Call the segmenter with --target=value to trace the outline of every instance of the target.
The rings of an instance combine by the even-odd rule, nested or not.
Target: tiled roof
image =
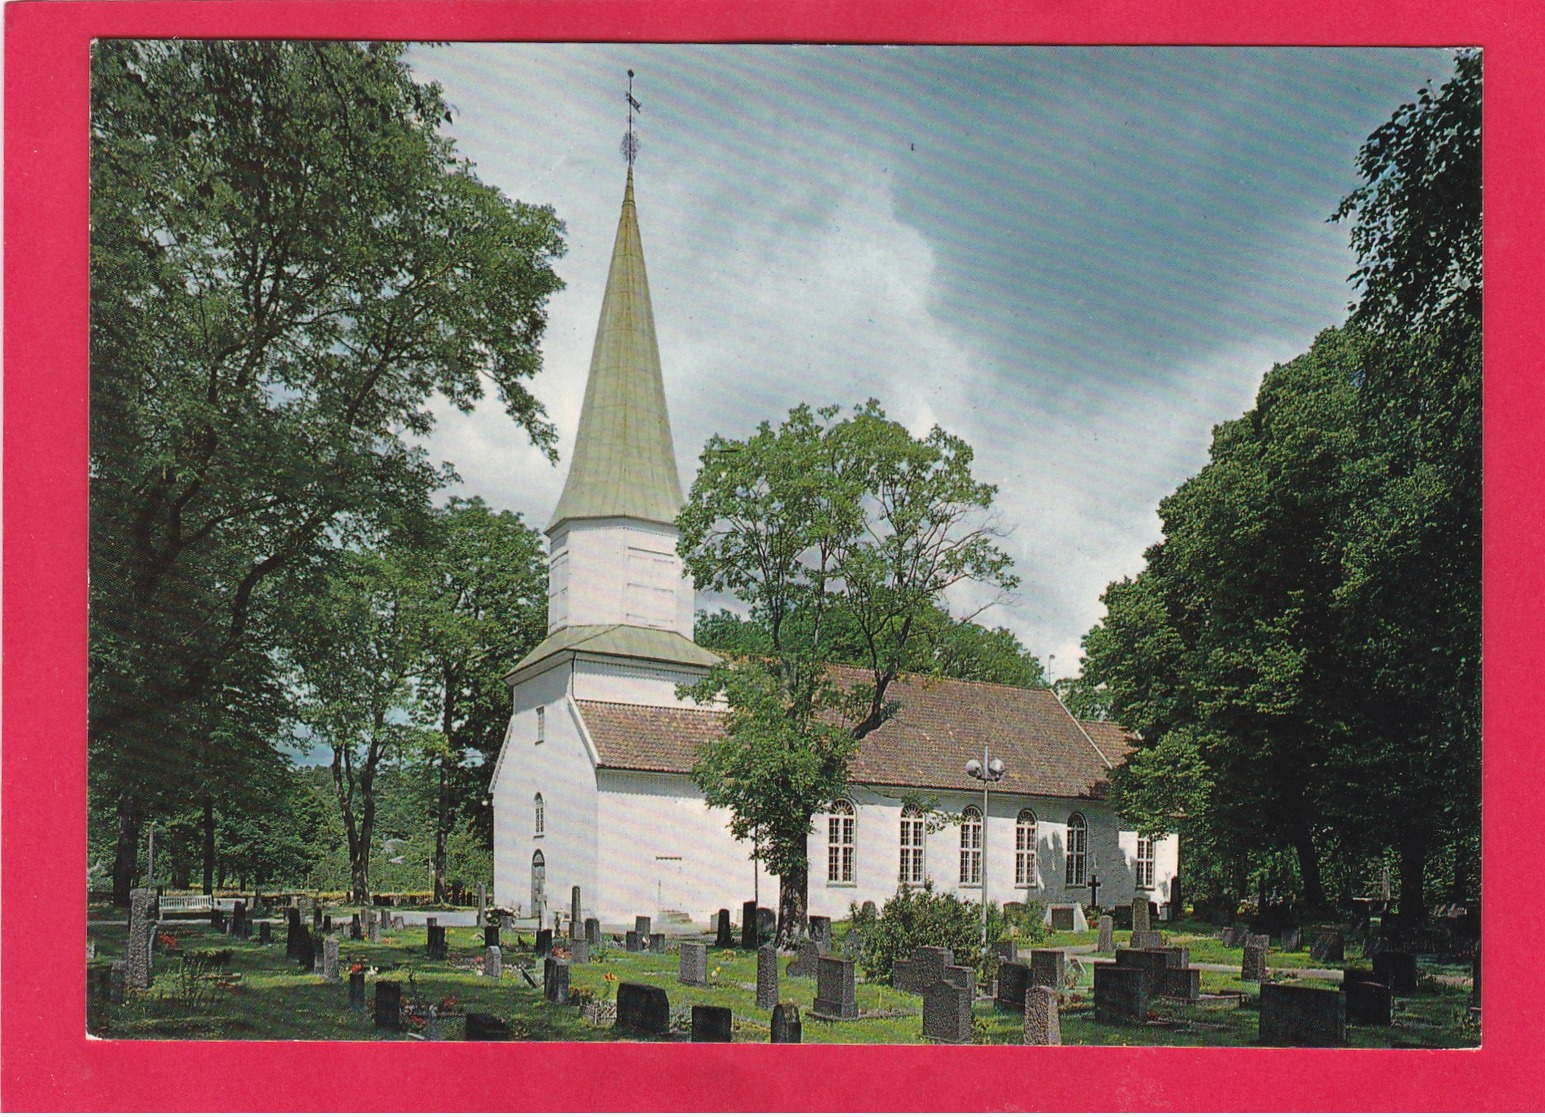
[[[710,667],[719,661],[719,657],[698,647],[688,639],[673,631],[629,625],[587,625],[564,627],[551,634],[529,653],[506,675],[506,680],[523,669],[559,653],[572,650],[704,667]]]
[[[1127,730],[1113,723],[1101,721],[1080,720],[1079,724],[1106,758],[1114,765],[1119,765],[1127,754],[1136,746],[1136,739]]]
[[[896,716],[864,739],[850,773],[853,783],[931,789],[973,791],[982,786],[963,771],[966,760],[981,756],[984,745],[1006,764],[1006,774],[993,789],[1012,794],[1103,798],[1109,769],[1078,725],[1049,691],[920,676],[905,676],[891,685],[886,696],[901,706]],[[605,768],[676,773],[690,772],[696,748],[722,734],[722,714],[716,711],[641,706],[582,700],[577,703]],[[839,682],[850,685],[863,679],[864,673],[850,668],[832,668]],[[1091,734],[1104,750],[1109,732],[1125,737],[1117,727],[1091,723],[1102,736]]]

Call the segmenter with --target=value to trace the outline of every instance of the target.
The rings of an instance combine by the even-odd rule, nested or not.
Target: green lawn
[[[205,922],[172,924],[175,950],[156,949],[156,986],[119,1008],[101,1008],[94,1014],[96,1034],[114,1038],[407,1039],[409,1034],[377,1031],[369,1016],[349,1011],[347,983],[327,984],[285,959],[282,937],[267,947],[219,934]],[[538,1040],[602,1041],[620,1038],[610,1025],[588,1022],[578,1007],[553,1007],[516,972],[522,963],[540,980],[541,966],[505,935],[505,973],[497,984],[478,975],[482,933],[476,928],[447,928],[448,960],[432,962],[425,957],[425,931],[415,928],[386,934],[380,944],[341,942],[341,971],[356,963],[368,970],[367,997],[376,979],[401,981],[405,996],[420,1005],[449,1005],[440,1029],[444,1039],[461,1039],[463,1012],[485,1011],[510,1021],[517,1037]],[[1258,1013],[1249,1005],[1259,988],[1230,974],[1203,971],[1202,992],[1227,996],[1193,1005],[1156,1000],[1155,1019],[1146,1026],[1119,1027],[1095,1024],[1092,1009],[1092,973],[1087,970],[1065,1001],[1061,1022],[1064,1044],[1233,1046],[1254,1044]],[[571,971],[571,991],[607,999],[622,980],[665,988],[681,1034],[690,1004],[726,1006],[733,1010],[736,1041],[767,1041],[770,1013],[755,1007],[755,953],[709,949],[710,986],[702,990],[677,983],[677,954],[631,954],[609,945],[598,958]],[[860,980],[856,999],[865,1017],[852,1022],[823,1022],[810,1015],[816,981],[782,974],[787,958],[780,963],[780,999],[800,1006],[806,1043],[921,1043],[921,998]],[[1396,1028],[1349,1028],[1352,1047],[1468,1046],[1476,1042],[1465,1007],[1469,990],[1425,982],[1422,994],[1399,1002]],[[178,980],[185,952],[229,949],[229,987],[217,990]],[[1022,1017],[977,1002],[978,1043],[1014,1043],[1022,1034]],[[93,927],[98,967],[123,954],[125,927]],[[1171,940],[1192,946],[1193,960],[1212,939],[1173,936]],[[1053,937],[1054,945],[1072,945],[1064,934]],[[1071,936],[1074,942],[1093,941],[1092,934]]]

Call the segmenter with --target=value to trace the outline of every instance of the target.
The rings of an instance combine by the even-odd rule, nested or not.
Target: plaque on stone
[[[1374,954],[1372,960],[1373,972],[1377,981],[1387,986],[1395,996],[1407,997],[1416,995],[1418,974],[1415,955],[1409,952],[1397,951],[1382,951]]]
[[[1024,1012],[1026,991],[1030,986],[1030,966],[1016,962],[1001,962],[998,969],[996,1003],[999,1008],[1017,1012]]]
[[[1096,1022],[1103,1024],[1145,1024],[1148,1017],[1150,990],[1149,972],[1143,969],[1114,965],[1101,964],[1094,967],[1094,1005]]]
[[[707,946],[699,943],[681,943],[679,957],[679,973],[678,980],[683,984],[698,986],[706,986],[708,982],[707,973]]]
[[[730,1008],[717,1006],[695,1005],[691,1007],[691,1042],[696,1043],[725,1043],[732,1042],[732,1013]]]
[[[1266,960],[1267,952],[1265,948],[1253,945],[1246,945],[1243,950],[1243,957],[1240,977],[1241,981],[1261,982],[1266,980]]]
[[[1260,994],[1259,1041],[1267,1046],[1340,1046],[1346,1044],[1346,997],[1341,991],[1304,986],[1267,983],[1262,985]]]
[[[377,981],[374,988],[374,1023],[376,1027],[394,1030],[400,1029],[401,991],[400,983],[389,981]]]
[[[858,1015],[855,987],[854,964],[852,960],[832,957],[821,957],[818,962],[817,989],[812,1014],[818,1018],[839,1020],[856,1019]],[[967,991],[966,996],[969,1004],[970,995]]]
[[[1344,960],[1345,943],[1342,933],[1338,931],[1324,931],[1315,935],[1310,948],[1310,956],[1313,961],[1322,962],[1339,962]]]
[[[1102,953],[1110,953],[1114,951],[1114,921],[1110,915],[1102,915],[1099,920],[1099,934],[1097,950]]]
[[[600,946],[602,942],[600,922],[598,918],[591,918],[584,919],[584,933],[586,941],[592,946]]]
[[[780,1003],[773,1008],[771,1024],[771,1043],[802,1043],[802,1028],[799,1011],[797,1005]]]
[[[728,909],[720,909],[717,915],[715,948],[731,948],[735,945],[731,930],[730,913]]]
[[[621,1030],[655,1034],[668,1034],[670,1027],[670,1010],[668,996],[663,988],[625,982],[618,985],[616,1018],[615,1027]]]
[[[642,941],[647,941],[651,933],[651,917],[647,916],[636,916],[634,929]]]
[[[811,941],[802,943],[798,946],[795,959],[791,960],[786,967],[786,972],[789,976],[805,978],[816,976],[817,963],[821,953],[821,947],[816,943]]]
[[[1061,990],[1066,978],[1066,955],[1064,951],[1055,949],[1031,949],[1030,982],[1031,986],[1044,986]]]
[[[1024,1043],[1028,1045],[1061,1045],[1059,1001],[1056,990],[1041,985],[1028,989],[1025,995],[1024,1022]]]
[[[502,951],[498,945],[485,946],[484,957],[484,975],[487,979],[497,982],[502,979]]]
[[[958,1044],[970,1042],[972,1018],[970,991],[952,982],[941,980],[933,985],[923,996],[923,1037],[936,1042]]]
[[[778,960],[775,946],[770,943],[757,950],[756,1004],[758,1008],[770,1010],[779,1002],[778,976]]]
[[[553,930],[544,928],[536,931],[535,944],[535,952],[539,958],[549,956],[552,950],[553,938]]]
[[[1370,1026],[1388,1027],[1392,1024],[1394,993],[1387,985],[1371,982],[1355,981],[1342,986],[1345,996],[1346,1020],[1348,1024]]]
[[[467,1041],[507,1041],[512,1039],[511,1029],[505,1021],[498,1017],[488,1013],[470,1012],[465,1016],[464,1029],[464,1036]]]
[[[748,950],[758,949],[759,943],[757,933],[757,905],[754,901],[743,903],[741,929],[742,927],[742,948]]]
[[[1131,903],[1131,920],[1133,932],[1148,932],[1151,928],[1149,902],[1146,897],[1135,897]]]

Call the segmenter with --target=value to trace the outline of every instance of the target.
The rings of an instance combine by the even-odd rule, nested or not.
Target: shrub
[[[981,908],[950,893],[936,893],[930,879],[918,889],[903,885],[873,918],[868,918],[855,906],[851,908],[852,932],[858,934],[863,943],[858,959],[869,980],[891,981],[895,962],[909,959],[916,948],[925,946],[946,947],[953,951],[956,964],[981,969]]]

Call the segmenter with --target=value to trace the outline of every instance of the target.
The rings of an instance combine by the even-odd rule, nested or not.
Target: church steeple
[[[634,197],[633,170],[631,160],[589,372],[578,431],[565,485],[547,532],[551,534],[567,520],[620,517],[670,525],[681,508],[682,497],[666,403],[650,296]]]

